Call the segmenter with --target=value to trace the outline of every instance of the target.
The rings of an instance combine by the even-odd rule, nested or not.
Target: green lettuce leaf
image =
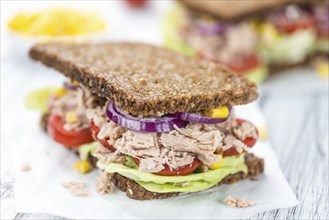
[[[268,68],[265,66],[260,66],[245,73],[244,74],[248,79],[254,82],[259,85],[260,84],[265,80],[268,74]]]
[[[195,50],[185,42],[182,40],[178,33],[178,31],[181,25],[181,16],[182,18],[181,11],[181,7],[177,3],[175,8],[174,6],[170,11],[168,11],[164,18],[162,25],[162,29],[164,37],[164,46],[168,48],[181,53],[187,56],[194,56],[197,54]]]
[[[316,38],[315,32],[308,30],[302,30],[304,31],[299,31],[290,35],[286,36],[281,36],[277,39],[268,43],[261,43],[258,49],[261,56],[267,63],[277,63],[281,64],[288,63],[294,63],[302,61],[308,54],[312,53],[314,45]]]
[[[217,184],[222,178],[219,178],[221,179],[217,182],[212,183],[200,180],[199,181],[195,181],[187,182],[183,185],[172,184],[168,183],[162,184],[157,184],[152,182],[148,182],[136,181],[137,183],[149,191],[154,192],[160,193],[179,192],[196,192],[208,189]]]
[[[329,39],[318,39],[315,44],[314,46],[314,50],[317,52],[321,52],[329,54]]]
[[[126,166],[131,168],[138,169],[138,166],[132,158],[133,157],[127,156],[125,158],[126,160],[125,164]]]
[[[95,151],[98,146],[100,146],[100,143],[95,141],[95,142],[85,144],[81,145],[78,149],[80,159],[83,160],[87,160],[89,156],[90,155],[95,152]]]
[[[30,92],[25,98],[25,104],[26,108],[34,110],[38,110],[44,113],[46,113],[48,110],[47,103],[50,95],[55,92],[56,89],[59,89],[55,87],[46,87]]]
[[[225,157],[221,168],[214,170],[210,170],[206,172],[202,173],[195,173],[185,176],[163,176],[157,175],[150,173],[141,172],[136,168],[129,167],[121,164],[117,164],[113,163],[105,167],[100,164],[100,168],[104,168],[106,172],[110,173],[114,173],[116,172],[126,177],[135,181],[142,186],[148,190],[152,192],[166,193],[167,192],[194,192],[206,189],[211,187],[215,185],[225,177],[230,174],[233,174],[241,171],[247,173],[247,167],[244,162],[244,154],[242,154],[238,156]]]

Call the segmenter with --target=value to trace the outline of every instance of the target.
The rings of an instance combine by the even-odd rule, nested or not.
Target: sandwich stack
[[[233,183],[241,179],[253,177],[263,172],[265,162],[248,151],[256,144],[258,136],[257,128],[249,121],[234,117],[234,106],[246,104],[255,100],[258,96],[256,85],[243,77],[220,65],[181,55],[175,52],[155,46],[137,43],[103,43],[94,45],[88,44],[71,45],[67,44],[42,44],[34,46],[30,51],[30,57],[64,74],[70,80],[49,97],[47,113],[43,118],[44,126],[53,139],[83,156],[103,171],[102,181],[98,181],[98,188],[104,193],[112,191],[114,185],[126,193],[128,197],[140,200],[158,199],[205,190],[223,183]]]

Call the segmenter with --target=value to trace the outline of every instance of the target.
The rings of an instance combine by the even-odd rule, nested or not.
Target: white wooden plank
[[[268,212],[262,213],[256,216],[255,219],[329,219],[328,188],[328,94],[314,96],[312,95],[305,95],[302,97],[280,97],[268,98],[263,101],[264,112],[269,126],[271,142],[278,156],[282,170],[300,202],[296,207]]]

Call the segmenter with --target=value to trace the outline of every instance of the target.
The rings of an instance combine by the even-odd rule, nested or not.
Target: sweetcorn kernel
[[[229,111],[228,107],[224,106],[225,107],[222,107],[206,110],[205,114],[210,117],[215,118],[224,118],[228,116],[229,115]]]
[[[220,158],[217,162],[210,165],[209,168],[213,170],[217,169],[221,167],[223,162],[223,158],[222,155],[218,155]]]
[[[75,123],[79,122],[79,121],[76,114],[73,112],[68,112],[65,116],[65,121],[69,123],[73,123],[71,124]]]
[[[316,73],[320,76],[327,79],[329,75],[329,63],[326,61],[320,61],[315,65],[316,69]]]
[[[79,82],[74,80],[74,81],[71,82],[72,85],[79,85]]]
[[[263,40],[266,42],[272,42],[278,39],[279,37],[279,33],[273,24],[266,23],[262,25],[261,26],[260,30]]]
[[[55,91],[55,96],[58,98],[64,96],[66,94],[66,90],[64,88],[60,88]]]
[[[73,166],[74,170],[75,170],[80,173],[83,174],[90,172],[92,167],[91,168],[91,164],[88,161],[84,160],[77,160],[79,161],[75,162]]]

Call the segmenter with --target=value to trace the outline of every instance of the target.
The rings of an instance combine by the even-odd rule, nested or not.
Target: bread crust
[[[220,65],[184,56],[178,53],[159,47],[138,43],[105,43],[92,45],[88,44],[58,44],[40,44],[33,47],[30,51],[30,57],[61,72],[68,77],[81,83],[99,96],[114,100],[116,104],[126,112],[137,116],[155,115],[179,112],[198,111],[221,106],[246,104],[255,100],[258,96],[256,85],[245,78]]]

